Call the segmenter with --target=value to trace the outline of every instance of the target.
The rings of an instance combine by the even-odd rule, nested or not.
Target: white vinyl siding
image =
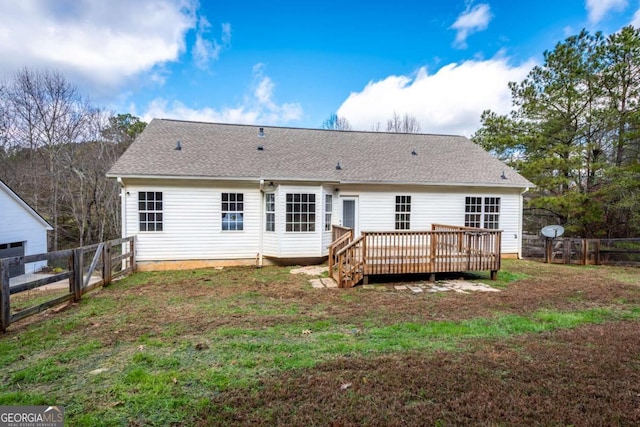
[[[33,215],[31,210],[26,208],[11,195],[5,192],[4,188],[0,188],[0,244],[7,244],[23,242],[24,250],[24,255],[30,255],[43,253],[47,253],[47,228],[44,223]],[[47,265],[46,261],[41,262],[25,264],[25,273],[32,273],[36,272]]]
[[[278,191],[278,195],[276,201],[276,221],[279,240],[279,250],[278,257],[285,258],[320,257],[327,254],[327,250],[322,245],[322,237],[324,233],[322,230],[322,215],[319,214],[322,205],[317,202],[323,200],[323,194],[321,185],[284,185],[280,184]],[[292,232],[286,231],[286,194],[313,194],[316,202],[316,214],[314,218],[314,231],[298,232]]]
[[[465,226],[465,197],[472,195],[476,197],[500,197],[500,205],[499,229],[503,231],[502,238],[502,253],[516,254],[520,252],[521,238],[521,189],[505,189],[442,187],[411,187],[411,191],[401,193],[411,196],[411,230],[430,230],[432,224],[447,224]],[[358,228],[363,231],[395,231],[395,199],[399,192],[391,186],[382,187],[370,186],[352,186],[342,185],[340,196],[358,196],[359,206]]]
[[[127,185],[126,191],[131,195],[124,195],[127,235],[138,234],[137,243],[137,256],[140,261],[240,259],[255,258],[259,251],[260,213],[261,194],[257,185],[244,187],[229,185],[217,187],[201,184],[199,185],[167,185],[163,186]],[[155,233],[139,233],[138,226],[137,195],[139,191],[159,191],[163,193],[163,231]],[[243,230],[231,232],[222,230],[222,193],[242,193],[244,199]]]
[[[209,182],[171,182],[161,185],[155,185],[150,180],[127,184],[123,195],[126,235],[138,234],[137,254],[139,261],[254,259],[260,251],[260,232],[266,228],[266,209],[259,204],[265,203],[265,195],[260,192],[259,185]],[[275,211],[274,232],[263,232],[262,247],[264,256],[278,258],[298,258],[326,256],[331,233],[325,230],[325,195],[332,194],[332,220],[336,225],[342,221],[342,197],[355,197],[358,204],[357,227],[364,231],[395,231],[396,195],[411,196],[410,230],[430,230],[433,223],[465,225],[465,200],[467,196],[500,198],[499,228],[503,230],[502,253],[520,253],[521,199],[520,189],[508,189],[406,186],[399,191],[397,186],[340,185],[340,194],[334,192],[333,187],[317,185],[292,185],[280,183],[274,191]],[[286,194],[314,194],[316,212],[314,226],[315,231],[286,232]],[[139,191],[159,191],[163,193],[163,231],[154,233],[138,233],[137,195]],[[232,232],[221,231],[221,193],[242,193],[244,198],[243,230]]]

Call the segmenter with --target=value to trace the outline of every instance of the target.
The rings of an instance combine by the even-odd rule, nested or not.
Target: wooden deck
[[[434,224],[431,231],[362,232],[361,236],[354,239],[352,230],[341,227],[334,227],[334,240],[329,249],[329,271],[340,287],[353,287],[361,281],[366,283],[369,275],[427,274],[431,274],[432,281],[436,273],[489,270],[494,280],[500,267],[500,251],[501,231]]]

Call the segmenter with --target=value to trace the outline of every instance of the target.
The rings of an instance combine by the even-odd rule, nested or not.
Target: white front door
[[[359,235],[358,222],[357,220],[358,216],[358,197],[342,197],[342,226],[352,228],[355,236]]]

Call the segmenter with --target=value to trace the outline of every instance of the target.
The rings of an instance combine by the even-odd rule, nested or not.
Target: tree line
[[[525,230],[532,232],[549,223],[562,224],[571,235],[590,237],[634,237],[640,235],[640,30],[626,27],[608,37],[583,31],[558,43],[553,50],[544,52],[543,63],[533,68],[522,82],[509,82],[513,108],[509,114],[501,115],[489,110],[482,113],[480,129],[472,136],[472,140],[512,166],[537,186],[526,195]],[[52,225],[51,250],[87,244],[118,237],[120,233],[119,189],[117,183],[104,177],[106,172],[147,124],[137,117],[127,114],[115,114],[95,106],[58,72],[29,70],[25,68],[8,81],[0,82],[0,178],[18,193]],[[419,123],[412,115],[395,113],[387,122],[386,132],[420,133]],[[351,126],[345,118],[333,114],[320,126],[325,129],[350,130]],[[372,130],[382,131],[379,122]]]
[[[406,113],[401,115],[394,111],[394,112],[391,118],[387,120],[386,128],[383,128],[379,122],[372,126],[372,131],[379,132],[383,131],[397,133],[420,133],[421,130],[420,125],[416,117]],[[348,131],[352,130],[352,126],[346,118],[333,113],[322,123],[321,128],[329,130],[339,130]]]
[[[51,224],[53,228],[50,240],[50,250],[54,250],[88,244],[118,237],[120,233],[119,189],[116,181],[105,178],[105,173],[147,124],[131,114],[115,114],[95,106],[79,93],[78,89],[59,72],[30,70],[25,68],[8,81],[0,82],[0,178]]]
[[[591,34],[585,30],[558,43],[553,50],[544,52],[542,65],[535,66],[522,82],[509,82],[513,107],[510,113],[501,115],[488,109],[482,113],[480,129],[472,136],[472,140],[514,168],[536,185],[526,196],[524,227],[527,232],[537,233],[543,225],[559,224],[565,227],[569,235],[588,237],[637,237],[640,233],[640,30],[629,25],[606,38],[599,32]],[[421,132],[414,116],[394,114],[387,122],[386,131],[409,133]],[[352,130],[347,118],[333,114],[322,125],[323,129]],[[383,130],[378,122],[372,130]]]
[[[564,226],[570,235],[588,237],[631,237],[640,235],[640,31],[628,26],[606,38],[600,33],[591,34],[585,30],[558,43],[553,50],[544,52],[544,63],[533,68],[522,82],[509,82],[513,108],[509,114],[501,115],[486,110],[481,117],[482,126],[471,139],[514,167],[537,186],[527,197],[529,215],[524,215],[530,231],[536,231],[546,223],[556,223]]]

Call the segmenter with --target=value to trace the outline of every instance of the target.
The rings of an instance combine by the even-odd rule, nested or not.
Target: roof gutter
[[[398,181],[372,181],[350,180],[342,180],[315,178],[275,177],[277,176],[267,178],[261,177],[231,177],[191,176],[169,175],[131,175],[107,174],[106,176],[110,178],[117,178],[119,183],[124,179],[154,179],[177,180],[233,181],[242,182],[258,183],[265,181],[311,182],[315,183],[319,182],[329,184],[343,185],[347,184],[360,185],[370,185],[374,184],[391,185],[404,185],[427,186],[450,187],[467,187],[471,186],[478,187],[511,188],[529,189],[534,186],[532,183],[514,184],[473,182],[457,182],[452,183],[442,182],[420,182]]]

